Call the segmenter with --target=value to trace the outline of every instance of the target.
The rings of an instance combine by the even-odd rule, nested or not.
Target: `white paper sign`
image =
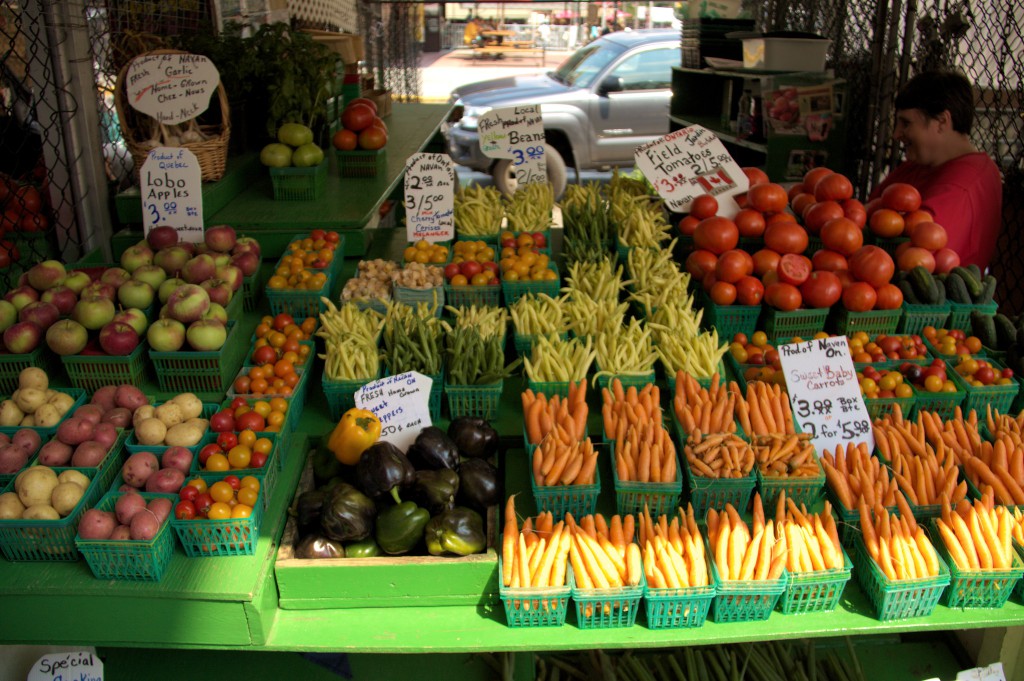
[[[671,133],[637,148],[634,153],[636,164],[666,202],[667,207],[673,212],[687,213],[694,199],[703,194],[711,194],[719,201],[718,215],[732,219],[740,209],[736,201],[729,198],[746,192],[749,187],[749,179],[729,153],[719,138],[702,126],[691,126]]]
[[[429,398],[433,379],[417,372],[407,372],[402,374],[383,378],[363,386],[355,395],[355,403],[357,407],[373,412],[381,422],[382,427],[380,439],[390,443],[404,451],[415,441],[416,437],[422,429],[432,425],[429,408]]]
[[[478,119],[478,133],[482,152],[489,158],[512,159],[518,185],[548,182],[546,164],[544,156],[545,142],[540,104],[496,109],[489,111]]]
[[[42,656],[34,665],[27,677],[27,681],[103,681],[103,662],[92,652],[79,652],[53,653]]]
[[[416,153],[407,160],[404,179],[407,237],[407,241],[414,242],[423,239],[432,242],[451,240],[454,236],[454,188],[458,181],[450,155],[434,153]]]
[[[130,106],[165,125],[176,124],[191,120],[207,110],[211,97],[219,85],[219,73],[213,62],[204,56],[189,54],[158,54],[138,57],[131,62],[124,80]]]
[[[780,345],[778,350],[794,417],[802,432],[810,434],[819,454],[850,442],[856,443],[867,442],[870,451],[875,447],[871,422],[860,389],[846,337],[841,336],[792,344]]]
[[[151,229],[158,226],[172,226],[178,231],[180,241],[203,242],[203,210],[201,174],[198,160],[192,152],[183,148],[159,147],[150,151],[140,173],[140,190],[144,219],[144,232],[147,236]]]
[[[976,668],[959,672],[955,681],[1006,681],[1004,670],[1001,663],[998,662],[983,668]]]

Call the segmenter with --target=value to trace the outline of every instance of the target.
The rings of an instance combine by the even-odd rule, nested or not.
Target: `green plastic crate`
[[[954,361],[947,361],[947,375],[951,378],[958,388],[966,393],[962,408],[965,414],[974,409],[980,416],[984,414],[987,406],[1002,413],[1008,413],[1020,390],[1020,384],[1016,378],[1011,378],[1009,384],[1004,385],[972,386],[956,372]],[[995,371],[1000,371],[1005,368],[1003,364],[991,358],[985,359]]]
[[[261,488],[264,492],[263,497],[264,507],[270,502],[281,468],[281,459],[284,455],[280,447],[288,439],[278,432],[266,431],[256,432],[256,437],[269,439],[272,443],[271,450],[263,466],[240,469],[231,469],[227,471],[208,471],[201,467],[198,456],[193,458],[187,480],[198,476],[215,480],[229,474],[242,478],[246,476],[252,476],[261,480]],[[217,438],[213,437],[208,442],[215,442]]]
[[[521,357],[531,356],[533,344],[537,336],[535,335],[526,335],[514,333],[513,337],[514,341],[514,347],[517,353]],[[564,341],[569,339],[569,334],[565,332],[559,335],[559,338]]]
[[[445,283],[444,288],[447,305],[454,307],[485,306],[500,307],[502,287],[498,285],[487,285],[481,286],[463,285],[459,286]]]
[[[327,309],[326,304],[320,298],[330,297],[333,281],[329,276],[328,281],[320,289],[312,291],[306,290],[280,289],[281,290],[267,288],[265,292],[272,315],[287,313],[298,319],[303,319],[307,317],[319,317],[320,313]]]
[[[61,418],[57,425],[50,427],[22,426],[8,426],[0,427],[0,434],[5,434],[12,438],[19,430],[26,429],[35,431],[40,437],[41,441],[44,443],[54,436],[60,423],[71,417],[75,410],[80,406],[85,404],[87,393],[83,390],[75,388],[55,388],[51,386],[52,390],[69,395],[74,401],[72,405]]]
[[[24,354],[12,354],[0,351],[0,393],[11,395],[19,386],[19,375],[22,370],[31,367],[43,368],[48,373],[52,366],[51,354],[43,343],[32,352]]]
[[[826,497],[830,502],[835,513],[838,518],[837,529],[842,546],[847,549],[852,549],[855,540],[861,536],[860,529],[860,515],[857,509],[850,510],[844,507],[828,485],[826,485]],[[885,510],[891,514],[897,512],[897,507],[888,505]]]
[[[661,515],[675,512],[679,504],[682,491],[682,472],[678,464],[678,455],[675,481],[668,483],[648,483],[619,480],[615,465],[612,466],[617,511],[619,515],[642,513],[646,505],[652,518],[656,518]]]
[[[949,304],[935,305],[923,305],[904,302],[901,309],[903,313],[897,331],[902,334],[920,334],[926,326],[941,328],[946,324],[950,314]]]
[[[672,629],[701,627],[705,623],[712,602],[716,594],[714,583],[712,579],[709,586],[680,588],[652,588],[649,583],[645,586],[644,596],[646,623],[647,629]],[[705,550],[709,579],[712,574],[707,550]]]
[[[942,603],[951,608],[963,609],[972,608],[1001,608],[1015,590],[1024,573],[1024,565],[1016,551],[1011,551],[1012,567],[1004,570],[961,570],[950,557],[944,541],[934,539],[939,536],[934,519],[928,524],[933,543],[942,559],[948,567],[950,577],[949,586],[945,591]]]
[[[241,291],[244,311],[251,312],[257,310],[262,299],[266,279],[263,272],[263,268],[259,267],[254,274],[243,278],[243,283]]]
[[[355,393],[365,385],[380,378],[381,371],[374,377],[349,381],[335,381],[327,378],[326,374],[322,375],[321,385],[327,401],[331,420],[337,422],[345,412],[355,406]]]
[[[237,341],[237,323],[228,321],[227,339],[224,345],[217,351],[203,352],[189,351],[165,352],[149,351],[149,357],[155,369],[161,390],[166,392],[225,393],[238,368],[234,363],[228,361],[228,355]]]
[[[930,616],[950,582],[950,573],[943,559],[938,556],[939,574],[935,577],[911,580],[893,581],[887,578],[869,555],[859,534],[853,541],[855,572],[859,583],[872,604],[878,620],[887,621]]]
[[[170,518],[173,514],[173,506],[178,500],[177,495],[140,492],[141,496],[148,502],[155,499],[166,499],[172,502],[172,512],[161,525],[155,537],[150,540],[87,540],[76,535],[75,542],[96,578],[101,580],[160,581],[173,553],[175,540],[170,525]],[[123,494],[115,490],[107,493],[95,507],[99,510],[112,513],[116,502]]]
[[[851,576],[852,562],[845,549],[841,549],[845,567],[814,572],[796,573],[789,573],[785,592],[780,599],[777,606],[780,612],[787,615],[798,614],[828,612],[834,611]]]
[[[548,269],[555,272],[556,278],[552,280],[536,281],[507,281],[503,278],[501,282],[501,286],[506,306],[510,306],[523,296],[529,293],[538,294],[546,294],[552,297],[558,297],[561,288],[560,279],[556,276],[560,273],[554,262],[549,262]]]
[[[465,416],[474,416],[489,420],[496,417],[503,388],[503,380],[489,385],[458,385],[445,383],[444,390],[447,397],[448,409],[450,418],[454,419]]]
[[[138,387],[142,385],[145,379],[145,354],[146,342],[140,342],[139,346],[127,356],[112,356],[104,354],[89,355],[85,354],[61,356],[61,360],[72,385],[88,392],[93,392],[106,385],[127,383]]]
[[[257,501],[249,518],[233,518],[221,520],[179,520],[172,517],[171,524],[186,554],[190,557],[205,557],[254,555],[259,533],[265,502],[263,498],[265,494],[261,484]],[[203,477],[208,482],[222,480],[225,475]]]
[[[328,163],[325,158],[318,166],[306,168],[291,167],[269,168],[273,189],[273,199],[281,201],[309,201],[321,199],[326,189],[328,169]]]
[[[820,498],[824,492],[826,478],[819,459],[814,456],[819,472],[817,476],[797,477],[785,477],[764,475],[755,463],[755,468],[758,488],[765,508],[774,508],[780,494],[785,493],[787,499],[792,499],[797,505],[804,504],[811,508]]]
[[[395,285],[393,288],[393,297],[396,302],[402,303],[411,307],[415,307],[421,303],[425,303],[434,307],[436,317],[442,317],[445,301],[445,294],[444,285],[425,289],[416,289]]]
[[[600,470],[595,468],[595,480],[593,484],[587,485],[572,485],[538,486],[531,473],[530,477],[533,496],[538,512],[551,511],[555,518],[563,518],[566,513],[571,513],[576,519],[594,513],[601,488]]]
[[[688,460],[684,454],[680,452],[683,465],[685,469],[690,502],[693,506],[695,515],[702,517],[708,509],[713,508],[719,510],[723,509],[726,503],[732,504],[739,512],[743,512],[748,506],[757,484],[757,478],[754,470],[747,476],[740,478],[708,478],[697,476],[692,472]]]
[[[967,396],[966,392],[962,387],[956,392],[941,392],[931,393],[919,389],[915,386],[916,413],[923,411],[934,412],[944,420],[948,420],[953,418],[957,407],[962,405]],[[956,379],[952,379],[955,385],[960,385]]]
[[[769,338],[791,337],[810,337],[824,329],[829,310],[829,308],[803,309],[786,312],[768,308],[765,314],[765,332]]]
[[[946,328],[951,329],[958,329],[970,334],[971,329],[970,316],[972,311],[977,311],[985,314],[991,316],[995,315],[998,309],[998,304],[994,302],[983,304],[962,304],[949,302],[950,314],[946,324]]]
[[[894,334],[903,315],[903,310],[899,308],[888,310],[873,310],[862,312],[852,312],[840,307],[834,315],[834,327],[837,334],[848,335],[862,330],[872,336],[881,334],[890,335]]]
[[[563,398],[568,398],[570,387],[573,382],[535,382],[528,380],[527,383],[528,388],[536,394],[544,394],[546,397],[551,398],[557,395]]]
[[[704,301],[703,327],[708,328],[714,327],[718,329],[719,339],[730,341],[738,333],[745,333],[749,338],[757,329],[757,323],[762,309],[761,305],[752,306],[734,305],[728,306],[718,305],[710,301]]]
[[[575,603],[577,625],[578,629],[603,629],[633,627],[645,587],[645,582],[641,572],[641,582],[636,586],[625,586],[620,588],[598,589],[578,589],[573,572],[569,570],[572,598]]]
[[[336,150],[335,154],[338,161],[339,172],[342,177],[357,178],[375,177],[383,172],[386,167],[386,147],[381,149],[369,151],[361,150],[346,151]]]
[[[65,562],[78,560],[79,556],[75,541],[78,525],[82,515],[101,498],[105,490],[101,483],[99,470],[91,468],[73,468],[61,467],[52,469],[57,475],[66,470],[76,470],[90,478],[91,482],[78,504],[69,515],[58,520],[36,520],[10,519],[0,520],[0,549],[9,561],[52,561]],[[13,478],[3,491],[14,492]]]
[[[153,452],[159,459],[169,446],[165,445],[143,445],[138,442],[135,432],[131,431],[126,440],[125,447],[130,454],[141,452]],[[213,431],[208,429],[203,438],[196,445],[185,447],[195,456],[204,445],[215,439],[216,435]],[[219,405],[210,403],[204,403],[200,418],[208,420],[219,410]],[[154,407],[159,406],[164,403],[158,403],[153,405]]]
[[[505,611],[507,625],[512,628],[563,626],[566,619],[571,591],[570,583],[560,587],[514,588],[505,586],[499,579],[502,572],[502,558],[498,557],[499,595]],[[571,568],[567,567],[567,580]]]
[[[712,575],[716,592],[712,606],[712,619],[717,623],[763,621],[768,619],[785,590],[787,583],[787,575],[785,569],[777,580],[745,581],[723,580],[712,557]]]
[[[899,405],[904,418],[912,418],[917,403],[916,392],[915,388],[915,394],[908,398],[889,397],[883,398],[864,398],[864,402],[870,419],[873,421],[884,417],[892,413],[896,405]]]
[[[633,386],[640,390],[646,385],[655,383],[656,379],[655,371],[651,370],[650,372],[641,374],[619,374],[599,373],[597,376],[597,381],[600,388],[607,388],[610,390],[614,379],[619,379],[624,390],[628,390],[629,387]],[[600,372],[600,367],[597,367],[597,371]]]

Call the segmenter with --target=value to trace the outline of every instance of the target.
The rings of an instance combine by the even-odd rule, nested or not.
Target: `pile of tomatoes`
[[[948,272],[960,264],[959,254],[947,247],[948,236],[944,227],[934,222],[933,216],[921,208],[922,199],[917,189],[912,184],[894,183],[884,189],[880,197],[867,204],[868,228],[876,237],[886,239],[909,238],[896,247],[895,254],[900,271],[909,271],[919,264],[930,272],[941,273]]]
[[[922,329],[922,336],[933,346],[937,353],[944,355],[956,355],[975,354],[982,350],[982,342],[977,336],[967,336],[963,330],[957,329],[937,329],[932,326],[927,326]]]
[[[900,371],[893,369],[878,370],[871,366],[867,366],[862,371],[858,371],[857,376],[862,396],[867,399],[890,398],[908,398],[914,395],[913,389]]]
[[[263,317],[255,332],[255,339],[250,356],[251,362],[259,367],[273,366],[275,375],[281,378],[280,372],[292,373],[295,367],[304,365],[311,354],[311,346],[302,342],[311,340],[317,325],[317,319],[308,316],[299,324],[290,314],[281,313],[273,317],[267,316]],[[292,365],[292,371],[286,371],[286,366],[278,367],[281,362]]]
[[[431,243],[424,239],[420,239],[412,245],[405,248],[403,256],[406,263],[435,264],[443,264],[447,262],[449,253],[449,249],[445,246],[435,243]]]
[[[958,392],[957,385],[947,376],[947,367],[944,360],[936,358],[927,366],[922,366],[918,364],[907,362],[900,365],[899,370],[902,375],[916,387],[929,393],[948,392]]]
[[[850,351],[854,362],[859,363],[880,362],[890,360],[913,360],[926,357],[927,353],[926,347],[921,337],[917,335],[879,335],[872,339],[864,332],[858,332],[850,336],[849,343]]]
[[[235,397],[228,406],[212,415],[210,421],[210,429],[217,433],[245,431],[250,430],[256,433],[265,432],[280,432],[284,426],[290,406],[289,399],[281,397],[274,397],[267,400],[260,399],[251,401],[241,397]]]
[[[961,355],[954,370],[972,387],[980,387],[996,385],[1012,385],[1014,373],[1011,368],[1002,368],[992,364],[989,360]]]
[[[479,241],[456,241],[453,245],[453,253],[452,262],[444,268],[445,279],[449,284],[457,286],[497,286],[499,282],[499,267],[495,259],[495,249],[485,242]]]
[[[340,242],[340,236],[337,232],[317,229],[311,232],[309,237],[291,242],[288,247],[287,258],[292,259],[297,257],[302,259],[302,264],[307,267],[317,269],[323,269],[329,267],[334,260],[337,248]]]
[[[273,449],[273,440],[267,437],[258,437],[254,430],[244,430],[240,432],[222,432],[217,435],[216,441],[203,446],[198,453],[199,470],[220,472],[229,470],[262,469],[266,463]]]
[[[179,520],[211,520],[244,519],[252,516],[255,505],[259,502],[260,482],[256,476],[243,476],[229,475],[208,485],[206,481],[199,477],[189,480],[179,491],[179,500],[174,509],[175,518]]]

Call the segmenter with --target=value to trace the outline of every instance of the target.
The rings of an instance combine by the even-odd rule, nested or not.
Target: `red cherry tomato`
[[[185,500],[179,502],[175,505],[174,512],[175,518],[179,520],[191,520],[195,518],[197,513],[196,507],[193,501]]]
[[[216,441],[223,451],[227,451],[238,445],[238,436],[233,432],[221,432],[218,436]]]

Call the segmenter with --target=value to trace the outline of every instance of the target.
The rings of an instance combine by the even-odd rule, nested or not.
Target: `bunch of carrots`
[[[697,431],[705,433],[731,433],[736,431],[736,423],[734,417],[735,405],[738,393],[738,388],[734,391],[720,383],[720,377],[717,372],[712,375],[710,388],[703,388],[694,377],[680,370],[676,375],[675,392],[673,400],[673,408],[677,419],[682,426],[683,432],[691,436]]]
[[[917,506],[936,505],[944,498],[955,503],[967,496],[967,485],[965,481],[958,482],[959,470],[954,449],[947,446],[941,437],[936,439],[934,447],[928,440],[923,422],[915,423],[903,420],[901,411],[897,404],[892,414],[876,420],[873,427],[876,443],[882,455],[889,460],[892,473],[899,487],[912,503]]]
[[[750,440],[759,435],[782,434],[795,434],[795,428],[787,392],[777,384],[770,386],[764,382],[759,381],[748,383],[745,398],[736,399],[736,414],[743,430]],[[729,389],[739,395],[739,387],[732,382]]]
[[[980,441],[974,450],[964,453],[962,461],[965,474],[983,494],[991,490],[997,503],[1009,505],[1024,505],[1024,447],[1020,438],[1008,432],[1000,431],[995,436],[995,442]]]
[[[697,526],[692,505],[688,505],[685,513],[681,507],[669,523],[667,515],[663,514],[654,523],[645,504],[644,513],[639,516],[639,542],[643,549],[643,567],[649,588],[669,589],[705,587],[711,584],[704,543]]]
[[[986,410],[986,424],[989,430],[993,435],[1004,432],[1014,435],[1019,439],[1024,432],[1024,411],[1020,412],[1016,417],[1008,414],[1001,414],[996,410],[992,410],[991,405],[987,405]]]
[[[821,462],[825,471],[828,483],[843,508],[852,511],[858,508],[862,499],[872,508],[876,503],[889,507],[895,506],[898,493],[898,485],[895,478],[890,478],[886,467],[882,465],[878,458],[871,456],[866,443],[862,442],[857,444],[850,442],[845,448],[841,445],[837,445],[835,452],[825,451]]]
[[[633,540],[636,522],[631,514],[624,517],[615,514],[608,522],[602,514],[583,516],[577,524],[571,514],[566,514],[566,522],[571,531],[572,541],[569,555],[577,588],[582,589],[607,589],[638,585],[642,578],[642,565],[640,548]]]
[[[722,433],[704,436],[699,430],[688,439],[684,448],[684,454],[693,474],[700,477],[713,478],[739,478],[749,476],[754,466],[754,451],[749,444],[736,434]]]
[[[932,447],[937,449],[941,444],[954,452],[958,465],[962,465],[965,456],[979,446],[982,440],[977,428],[977,413],[972,409],[965,418],[960,406],[955,408],[953,418],[945,421],[936,413],[920,410],[916,416],[918,422],[924,429],[925,439]]]
[[[985,500],[975,500],[973,505],[964,499],[953,508],[948,504],[943,505],[941,518],[935,521],[938,532],[952,560],[960,570],[1006,570],[1012,568],[1013,554],[1012,540],[1016,523],[1008,509],[1003,506],[994,506],[992,495],[988,495]]]
[[[862,499],[859,504],[860,522],[863,541],[869,555],[888,580],[897,581],[927,578],[938,575],[939,569],[936,551],[924,529],[919,526],[911,513],[891,514],[880,504],[874,505],[872,514],[866,501]]]
[[[786,550],[786,569],[792,573],[802,573],[844,568],[845,562],[835,521],[831,514],[831,506],[826,500],[823,510],[817,514],[810,514],[804,505],[798,507],[791,499],[787,499],[784,492],[779,497],[777,502],[775,520],[777,531],[784,538]]]
[[[582,442],[567,443],[554,435],[548,435],[534,451],[532,465],[535,484],[539,486],[574,485],[594,485],[598,454],[589,437]]]
[[[759,493],[754,496],[752,530],[731,504],[727,503],[722,513],[710,508],[707,515],[707,532],[718,574],[723,581],[762,581],[779,579],[785,566],[786,556],[786,546],[784,535],[777,536],[774,520],[765,521],[764,510]]]
[[[514,588],[549,588],[566,586],[568,558],[572,541],[570,533],[563,520],[554,524],[551,512],[542,513],[537,517],[536,524],[529,518],[519,527],[514,503],[515,495],[511,495],[506,503],[502,547],[502,582],[504,586]],[[548,607],[547,601],[535,603],[532,607]],[[524,602],[521,607],[529,609],[532,605]]]
[[[570,383],[568,399],[557,395],[549,399],[543,394],[536,394],[529,388],[521,394],[527,441],[533,445],[539,445],[548,434],[555,433],[564,441],[583,441],[585,434],[589,408],[586,402],[587,381],[584,379],[580,384]]]
[[[808,434],[792,434],[774,434],[757,436],[754,440],[753,451],[758,468],[763,475],[775,477],[812,477],[820,475],[814,447]]]
[[[605,388],[602,392],[603,399],[602,412],[606,437],[615,443],[615,459],[616,473],[620,481],[651,482],[674,482],[678,471],[675,446],[668,431],[663,427],[659,388],[650,383],[638,391],[633,385],[624,391],[619,380],[614,379],[611,390]]]

